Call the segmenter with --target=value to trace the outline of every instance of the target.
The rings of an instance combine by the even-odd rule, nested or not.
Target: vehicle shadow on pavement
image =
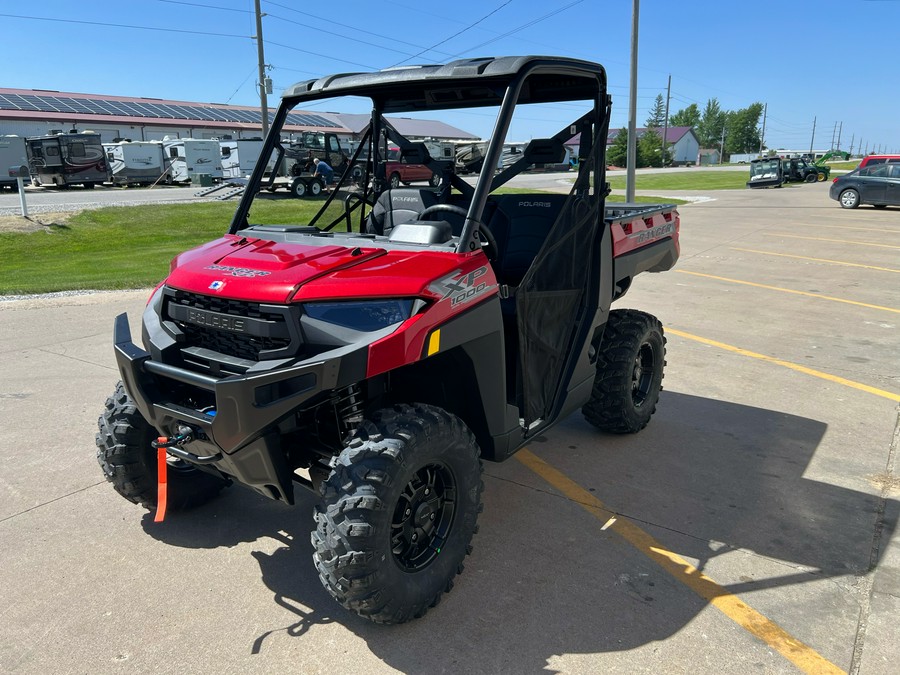
[[[500,465],[485,465],[485,506],[471,556],[453,591],[422,619],[395,627],[376,626],[344,610],[321,588],[311,558],[312,496],[297,491],[298,507],[290,509],[239,489],[158,529],[145,517],[147,533],[176,547],[227,547],[269,536],[284,544],[271,552],[254,551],[263,583],[273,593],[275,606],[290,611],[297,619],[285,627],[283,611],[273,612],[272,626],[262,627],[249,652],[265,656],[273,632],[302,637],[321,624],[337,622],[360,637],[379,660],[403,672],[553,672],[561,668],[559,656],[625,651],[672,637],[700,616],[707,603],[573,500],[559,493],[515,459]],[[845,597],[857,577],[875,568],[897,524],[898,501],[882,498],[879,489],[863,492],[807,478],[818,473],[810,464],[827,430],[827,424],[781,412],[665,391],[653,421],[640,435],[601,435],[576,414],[530,445],[529,450],[600,499],[608,508],[652,535],[661,545],[706,572],[729,593],[739,594],[752,605],[755,591],[792,586],[789,598],[804,602],[803,585],[829,578],[847,580],[816,591],[839,594],[831,612],[856,612],[854,599]],[[852,448],[847,448],[848,476],[857,474]],[[830,460],[816,457],[817,467]]]

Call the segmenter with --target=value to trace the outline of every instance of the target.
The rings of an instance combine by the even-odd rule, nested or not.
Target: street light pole
[[[260,96],[262,124],[262,134],[265,138],[268,132],[268,116],[267,93],[265,74],[265,68],[264,49],[262,27],[262,15],[260,5],[260,0],[255,0],[256,35],[258,56],[258,87]]]
[[[630,203],[634,201],[635,195],[636,136],[637,83],[638,37],[639,13],[639,0],[633,0],[633,8],[631,46],[631,70],[629,100],[629,114],[627,148],[626,201]],[[606,139],[600,141],[605,143]]]

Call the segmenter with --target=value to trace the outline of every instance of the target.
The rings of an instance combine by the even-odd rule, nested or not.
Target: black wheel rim
[[[457,503],[457,486],[452,472],[443,464],[430,464],[418,470],[404,488],[395,508],[391,528],[391,548],[395,560],[404,571],[413,572],[426,568],[440,553],[451,531]]]
[[[632,400],[636,408],[644,404],[651,392],[653,386],[656,354],[652,344],[648,342],[644,342],[641,346],[635,359],[632,374]]]

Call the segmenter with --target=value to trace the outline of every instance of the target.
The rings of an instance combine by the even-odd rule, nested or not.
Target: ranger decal
[[[675,233],[675,223],[667,223],[644,231],[637,232],[627,236],[627,239],[640,244],[654,240]]]
[[[206,267],[205,269],[224,272],[231,275],[231,276],[249,278],[267,276],[271,272],[255,270],[247,268],[241,268],[222,265],[214,264]]]

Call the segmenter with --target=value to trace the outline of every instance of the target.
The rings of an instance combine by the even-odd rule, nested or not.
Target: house
[[[680,165],[695,164],[700,146],[699,141],[692,127],[682,126],[676,126],[665,129],[666,137],[666,145],[671,157],[670,161],[671,165]],[[607,147],[611,146],[621,129],[610,129],[607,141]],[[652,129],[645,128],[636,128],[636,135],[638,139]],[[651,130],[662,137],[664,129],[656,128]]]
[[[721,163],[721,156],[718,148],[699,148],[696,160],[696,166],[707,166],[716,165]]]
[[[670,163],[674,165],[692,165],[696,163],[700,146],[699,141],[692,127],[670,127],[665,131],[667,147],[671,156]],[[564,144],[572,151],[573,156],[577,156],[580,143],[580,133],[570,139]],[[621,129],[617,128],[611,128],[608,133],[607,142],[607,149],[613,144]],[[646,128],[637,128],[636,135],[639,140],[650,129]],[[660,127],[651,130],[662,136],[664,130]]]

